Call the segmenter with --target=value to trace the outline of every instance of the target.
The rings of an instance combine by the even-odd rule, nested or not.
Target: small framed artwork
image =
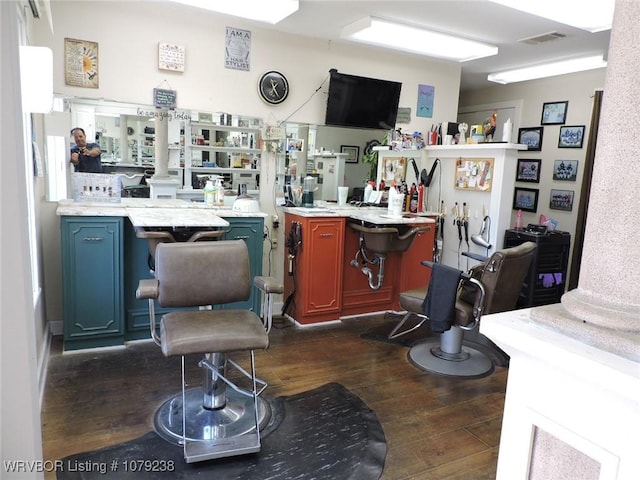
[[[527,128],[520,128],[518,135],[518,143],[527,145],[527,151],[539,151],[541,150],[543,134],[543,127],[531,127]]]
[[[178,72],[184,72],[185,68],[185,47],[180,45],[165,43],[159,43],[158,50],[158,68],[162,70],[166,70]]]
[[[341,145],[341,153],[347,154],[345,158],[345,163],[358,163],[359,159],[359,147],[357,146],[345,145]]]
[[[304,150],[304,140],[296,138],[288,138],[287,141],[286,146],[286,150],[290,152],[300,152]]]
[[[477,191],[490,192],[492,187],[494,158],[489,157],[487,158],[457,158],[455,167],[454,188],[457,189]]]
[[[529,212],[537,212],[537,207],[539,191],[538,189],[516,187],[514,191],[513,210],[521,210]]]
[[[562,190],[552,189],[550,195],[550,201],[549,208],[551,209],[567,211],[571,211],[573,206],[574,196],[574,190]]]
[[[582,148],[585,126],[564,126],[560,127],[558,146],[560,148]]]
[[[554,164],[553,175],[553,180],[564,181],[576,181],[577,176],[578,162],[577,160],[555,160]]]
[[[567,109],[568,105],[568,101],[564,101],[560,102],[552,102],[544,103],[542,112],[541,123],[543,125],[557,125],[564,124],[566,120]]]
[[[66,85],[90,88],[99,88],[99,66],[98,43],[90,41],[68,38],[64,38],[64,63],[65,81]]]
[[[518,159],[516,177],[516,181],[524,182],[528,182],[539,183],[540,179],[540,171],[541,159]]]

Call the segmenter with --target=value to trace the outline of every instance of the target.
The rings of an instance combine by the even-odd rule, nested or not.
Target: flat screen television
[[[339,73],[335,70],[331,70],[325,122],[326,125],[379,129],[393,129],[395,126],[402,83]]]

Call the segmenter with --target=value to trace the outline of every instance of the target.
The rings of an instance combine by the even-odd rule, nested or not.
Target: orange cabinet
[[[294,259],[289,260],[288,251],[285,255],[284,297],[286,300],[293,291],[293,294],[286,312],[301,324],[314,323],[339,319],[342,306],[342,261],[344,248],[345,218],[314,218],[287,214],[285,218],[285,232],[290,232],[293,222],[300,222],[300,241]]]
[[[284,260],[284,301],[291,297],[285,312],[301,324],[308,324],[336,320],[345,316],[356,315],[400,309],[398,301],[400,292],[428,285],[431,270],[421,265],[422,260],[432,261],[435,225],[431,222],[428,229],[416,235],[409,249],[403,252],[390,252],[385,260],[383,284],[377,291],[370,288],[367,276],[351,264],[359,247],[359,234],[347,226],[348,219],[329,217],[305,217],[288,213],[285,217],[285,242],[294,222],[299,222],[301,235],[293,259],[288,257],[288,244]]]

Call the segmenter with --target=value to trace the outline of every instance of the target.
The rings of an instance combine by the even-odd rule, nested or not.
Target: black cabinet
[[[561,297],[564,293],[567,280],[567,270],[570,244],[571,238],[568,232],[557,231],[542,233],[514,230],[510,229],[505,231],[504,248],[514,247],[528,241],[535,242],[537,246],[531,266],[527,275],[517,304],[518,308],[532,307],[556,303],[560,302]]]

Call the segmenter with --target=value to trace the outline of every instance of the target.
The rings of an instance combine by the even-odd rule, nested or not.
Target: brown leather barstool
[[[138,299],[148,299],[152,337],[166,357],[178,355],[182,357],[182,392],[165,402],[155,414],[155,427],[159,435],[170,442],[183,445],[185,459],[188,463],[229,456],[256,452],[260,450],[260,428],[266,424],[270,416],[269,404],[258,397],[267,384],[255,376],[254,349],[267,349],[269,342],[268,335],[259,316],[254,311],[239,309],[227,309],[216,307],[232,302],[248,300],[252,286],[247,247],[243,239],[231,241],[158,243],[155,253],[155,279],[141,280],[136,293]],[[203,386],[187,390],[185,379],[185,355],[203,354],[198,365],[203,369]],[[228,352],[249,351],[250,363],[249,371],[227,357]],[[160,334],[156,332],[155,301],[160,307],[177,309],[163,315],[160,322]],[[239,380],[230,380],[226,370],[233,366],[241,375]]]
[[[534,242],[526,242],[518,246],[497,251],[486,262],[473,267],[469,273],[462,274],[455,298],[455,313],[452,325],[440,335],[440,339],[428,339],[413,346],[409,351],[408,358],[414,365],[423,370],[441,375],[474,378],[480,377],[490,374],[494,368],[492,360],[478,349],[463,344],[465,332],[476,333],[483,314],[498,313],[515,309],[522,286],[532,261],[536,246]],[[400,293],[399,303],[407,312],[400,321],[388,335],[390,340],[415,330],[425,322],[430,320],[423,312],[423,304],[429,288],[424,287]],[[419,316],[420,321],[411,327],[403,329],[405,322],[413,315]],[[431,262],[422,262],[428,266]]]

